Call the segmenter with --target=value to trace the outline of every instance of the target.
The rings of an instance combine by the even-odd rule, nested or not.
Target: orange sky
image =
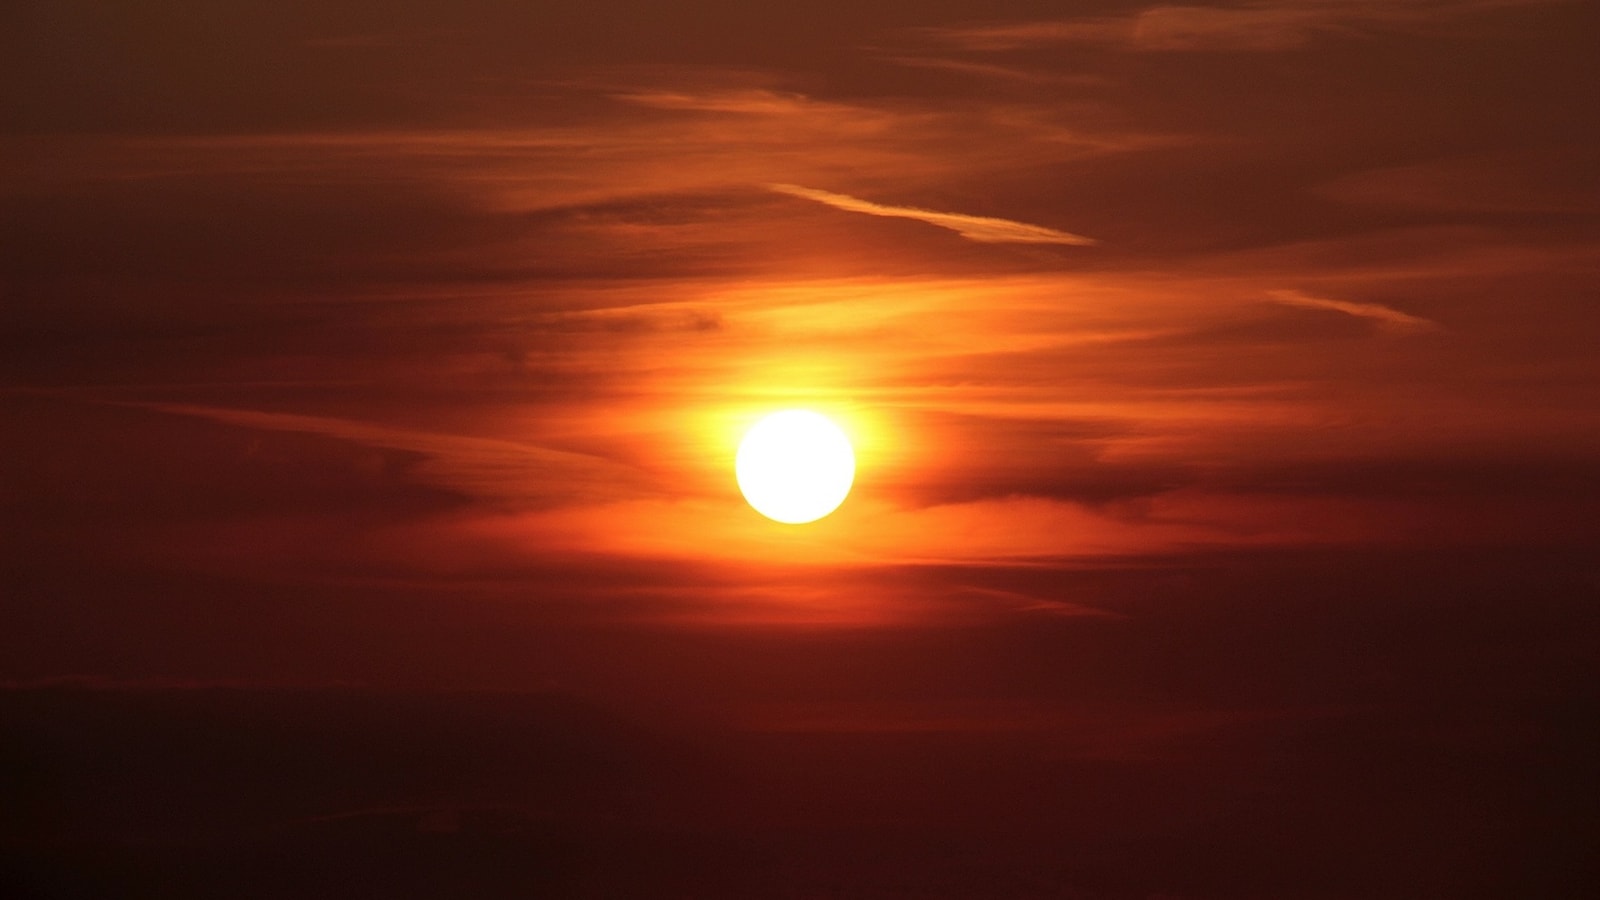
[[[1165,5],[1119,0],[821,0],[788,6],[735,2],[25,0],[0,15],[0,680],[202,684],[346,683],[562,691],[642,710],[691,710],[757,733],[1075,733],[1085,759],[1178,758],[1173,743],[1396,702],[1490,688],[1436,674],[1485,660],[1568,666],[1590,685],[1591,619],[1600,488],[1600,6],[1578,0],[1271,0]],[[762,413],[796,405],[833,415],[856,442],[857,486],[835,515],[798,528],[761,519],[738,496],[731,464],[741,430]]]
[[[312,574],[327,564],[409,579],[459,571],[478,558],[514,568],[568,555],[754,566],[773,558],[825,567],[1081,563],[1160,554],[1290,546],[1489,544],[1590,539],[1597,453],[1595,118],[1578,99],[1596,64],[1582,46],[1590,6],[1537,0],[1282,2],[1211,7],[1090,4],[1072,15],[1024,4],[917,8],[845,4],[761,13],[707,3],[660,15],[624,5],[556,15],[502,3],[406,7],[373,28],[359,3],[272,12],[249,5],[190,17],[177,2],[139,19],[97,7],[27,7],[7,57],[5,361],[14,522],[62,518],[62,553],[101,543],[178,566]],[[763,410],[810,405],[839,417],[859,445],[859,487],[836,517],[798,532],[754,517],[734,491],[730,461],[741,429]],[[372,517],[367,500],[398,491],[432,498],[415,509]]]

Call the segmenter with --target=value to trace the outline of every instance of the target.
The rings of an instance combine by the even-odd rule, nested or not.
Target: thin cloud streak
[[[1104,76],[1089,74],[1065,74],[1030,70],[1014,67],[929,56],[901,55],[885,57],[885,61],[899,66],[959,74],[982,79],[991,79],[1031,85],[1102,87],[1110,83],[1110,79]]]
[[[318,435],[367,446],[414,452],[429,457],[417,474],[441,485],[484,499],[521,506],[542,506],[554,503],[604,500],[642,480],[639,473],[623,465],[593,455],[551,449],[524,443],[476,436],[438,433],[333,417],[171,403],[129,403],[133,406],[168,414],[193,417],[242,428]]]
[[[803,95],[756,90],[702,91],[605,91],[592,122],[477,128],[400,129],[110,137],[67,135],[0,139],[0,198],[28,197],[40,191],[160,190],[198,178],[219,178],[254,190],[280,185],[391,186],[399,192],[433,191],[462,198],[478,209],[506,213],[560,210],[637,198],[744,191],[755,185],[836,180],[860,172],[892,173],[897,182],[937,183],[953,175],[1111,155],[1150,147],[1159,137],[1136,130],[1077,123],[1070,130],[1031,106],[929,110],[897,102],[851,104],[813,100]],[[986,219],[925,213],[979,229]],[[1035,241],[1059,242],[1062,233],[1035,227]],[[597,92],[572,89],[568,95],[575,103]],[[1003,158],[992,152],[995,140],[1007,145]],[[639,116],[641,106],[659,115]]]
[[[1345,301],[1314,297],[1295,290],[1276,290],[1266,292],[1272,302],[1295,307],[1329,310],[1375,321],[1384,329],[1393,332],[1416,332],[1436,330],[1440,327],[1435,321],[1402,312],[1380,304]]]
[[[911,219],[954,231],[961,236],[981,243],[1036,243],[1084,246],[1097,244],[1095,239],[1045,227],[1003,219],[880,204],[854,197],[790,184],[773,184],[768,187],[775,192],[810,200],[842,210],[877,216]]]
[[[662,110],[722,113],[768,116],[786,116],[809,115],[820,109],[844,110],[848,107],[831,104],[819,104],[802,94],[778,92],[765,89],[753,88],[740,90],[700,91],[643,90],[614,94],[613,98],[619,101]]]
[[[1000,51],[1052,44],[1100,45],[1144,52],[1246,51],[1263,52],[1291,50],[1304,46],[1321,34],[1403,30],[1418,31],[1434,24],[1502,8],[1550,4],[1554,0],[1294,0],[1272,0],[1229,7],[1178,5],[1155,5],[1128,15],[1011,23],[922,30],[940,43],[974,51]]]

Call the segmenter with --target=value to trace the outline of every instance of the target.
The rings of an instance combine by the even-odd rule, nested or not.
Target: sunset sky
[[[1596,719],[1600,693],[1600,6],[1584,0],[1282,0],[1186,5],[1056,0],[809,0],[803,3],[459,0],[20,0],[0,9],[0,659],[17,771],[0,835],[17,848],[6,875],[56,897],[63,842],[125,847],[142,839],[403,809],[502,804],[537,810],[544,829],[654,859],[656,834],[753,835],[730,876],[719,853],[671,874],[694,896],[887,896],[1139,898],[1585,896],[1594,885]],[[505,759],[470,787],[417,762],[379,787],[325,791],[294,775],[205,782],[192,814],[155,812],[197,728],[276,736],[241,767],[310,752],[296,709],[422,703],[399,717],[475,766],[481,741],[449,699],[569,704],[605,721],[603,753],[659,766],[640,788],[599,780],[553,800]],[[830,415],[856,445],[855,490],[834,515],[800,527],[762,519],[739,496],[732,465],[741,433],[764,413],[799,406]],[[541,747],[590,726],[520,706]],[[608,896],[583,866],[552,850],[570,896]],[[97,765],[142,773],[101,791]],[[646,875],[626,896],[677,896]],[[167,724],[126,725],[154,703]],[[657,741],[698,762],[662,764]]]

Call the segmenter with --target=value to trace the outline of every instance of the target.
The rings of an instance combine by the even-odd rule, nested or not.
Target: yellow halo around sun
[[[739,445],[735,467],[739,489],[752,507],[766,517],[788,524],[801,524],[814,521],[834,511],[849,493],[855,474],[855,456],[848,437],[835,423],[814,411],[795,409],[769,414],[750,428]]]

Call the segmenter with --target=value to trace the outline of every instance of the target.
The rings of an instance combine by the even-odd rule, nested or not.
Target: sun
[[[848,495],[854,479],[855,459],[850,441],[839,427],[823,415],[807,410],[795,409],[769,414],[751,427],[742,440],[737,453],[735,466],[738,485],[749,504],[765,517],[788,524],[802,524],[819,519],[834,511]]]

